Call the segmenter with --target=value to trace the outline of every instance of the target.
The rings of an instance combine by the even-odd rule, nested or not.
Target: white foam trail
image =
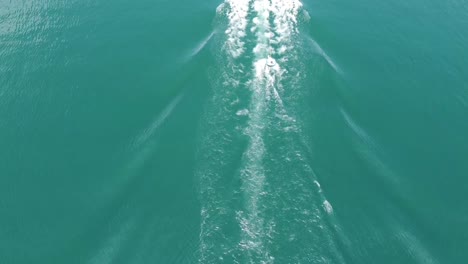
[[[256,32],[257,40],[257,44],[253,51],[256,57],[256,61],[254,63],[254,75],[255,73],[254,89],[256,90],[260,89],[265,91],[266,100],[270,100],[272,98],[284,109],[284,104],[278,91],[284,70],[280,67],[280,63],[269,56],[275,53],[272,44],[275,34],[271,31],[270,18],[272,11],[274,11],[273,1],[267,0],[263,0],[254,2],[254,8],[257,14],[253,21],[254,25],[252,31]]]
[[[294,75],[299,76],[300,61],[297,55],[297,44],[295,35],[299,33],[297,18],[302,7],[302,3],[298,0],[271,0],[271,5],[270,9],[273,17],[273,30],[275,34],[272,34],[271,42],[275,47],[275,54],[280,65],[285,64],[288,62],[294,62],[293,64],[289,63],[288,70],[284,69],[281,69],[281,74],[278,75],[278,79],[283,79],[283,75],[288,76]],[[294,78],[289,81],[288,89],[294,88],[299,80],[299,78]],[[275,90],[276,98],[280,97],[278,91],[282,91],[282,85],[277,85]],[[286,111],[281,103],[281,109],[285,115]]]
[[[314,184],[317,186],[319,195],[323,201],[322,204],[323,209],[329,214],[333,214],[333,207],[329,201],[326,198],[320,184],[317,180],[314,180]],[[313,173],[315,178],[316,176],[314,175],[316,174],[312,172],[312,175]]]
[[[333,212],[333,208],[329,201],[327,200],[326,199],[323,203],[323,206],[325,210],[328,214],[332,214]]]
[[[254,25],[250,30],[256,34],[256,45],[253,50],[255,58],[253,69],[254,78],[251,83],[252,93],[248,126],[245,132],[250,139],[249,146],[244,156],[245,166],[241,173],[241,177],[246,206],[245,212],[239,212],[238,217],[242,232],[241,246],[247,253],[251,263],[273,263],[275,259],[271,255],[266,245],[271,237],[269,233],[274,232],[274,223],[266,223],[262,215],[261,203],[264,195],[269,195],[264,192],[266,177],[263,162],[265,151],[263,137],[264,129],[267,124],[268,105],[271,99],[284,110],[284,105],[280,95],[282,78],[285,71],[281,67],[281,63],[288,60],[277,61],[271,56],[275,54],[272,44],[281,46],[275,53],[287,58],[285,52],[293,48],[291,36],[297,32],[296,19],[298,11],[302,4],[296,0],[292,1],[270,0],[257,0],[252,4],[256,15],[252,21]],[[274,35],[271,28],[270,20],[272,13],[274,24]],[[269,226],[268,231],[264,226]],[[326,209],[330,210],[330,204]]]
[[[297,0],[271,0],[271,10],[274,15],[274,25],[276,34],[275,43],[279,45],[278,51],[279,55],[283,55],[294,47],[291,44],[292,39],[291,38],[293,34],[298,33],[297,22],[297,18],[299,11],[303,4]]]
[[[211,151],[213,158],[208,162],[206,171],[201,170],[203,174],[203,189],[201,194],[204,200],[201,213],[200,252],[200,263],[215,263],[222,262],[224,256],[232,257],[234,263],[275,263],[271,245],[282,237],[276,233],[290,230],[275,223],[282,220],[271,215],[265,210],[269,210],[267,200],[273,198],[277,199],[286,193],[270,193],[274,175],[269,175],[269,168],[264,166],[265,159],[278,156],[269,153],[265,142],[269,131],[277,125],[275,117],[287,120],[288,126],[296,121],[285,114],[284,103],[291,103],[285,89],[297,89],[295,77],[299,78],[300,61],[299,52],[296,48],[298,30],[297,19],[302,6],[299,0],[227,0],[216,11],[225,13],[228,19],[228,27],[225,31],[226,37],[224,48],[227,55],[222,57],[221,82],[222,88],[241,87],[245,84],[251,89],[250,105],[247,110],[238,99],[230,101],[225,98],[227,93],[236,89],[218,89],[223,92],[219,99],[227,110],[222,113],[242,116],[241,120],[248,118],[247,125],[244,131],[249,140],[248,146],[243,155],[240,171],[241,190],[235,192],[241,194],[243,203],[239,205],[233,218],[229,199],[224,199],[222,191],[222,171],[212,166],[223,167],[230,157],[222,151],[229,148],[235,136],[225,138],[225,142],[215,143],[222,146]],[[333,214],[333,207],[325,197],[319,183],[315,181],[321,201],[317,204],[311,204],[309,193],[314,192],[303,178],[296,179],[295,190],[304,191],[297,198],[287,197],[291,201],[299,202],[298,206],[304,206],[304,211],[318,214],[313,219],[299,212],[301,208],[295,208],[298,218],[293,221],[311,226],[309,232],[315,231],[315,223],[320,220],[320,214]],[[246,34],[255,35],[255,45],[252,51],[254,56],[251,74],[245,71],[246,65],[235,59],[240,57],[244,59],[247,52],[245,42]],[[297,263],[318,252],[323,246],[318,244],[291,262]],[[226,235],[224,231],[232,229],[231,223],[240,228],[240,242],[237,237]],[[290,156],[291,160],[311,170],[297,151],[298,157]],[[220,135],[213,133],[213,139],[219,140]],[[217,157],[223,155],[227,158],[217,161]],[[296,153],[286,145],[285,150]],[[248,23],[253,26],[246,32]],[[231,106],[241,104],[241,109]],[[288,87],[281,87],[287,81]],[[283,162],[280,156],[277,162]],[[320,213],[321,207],[326,212]]]
[[[226,3],[230,6],[228,13],[229,25],[225,32],[227,36],[227,40],[226,45],[228,51],[232,57],[237,58],[245,52],[245,43],[243,40],[246,34],[246,29],[248,21],[247,18],[249,7],[250,0],[226,0]]]
[[[236,133],[226,128],[228,123],[232,120],[231,114],[236,113],[240,116],[249,115],[248,109],[243,110],[235,109],[239,102],[237,89],[230,89],[243,85],[242,77],[246,75],[243,70],[244,65],[236,60],[246,52],[245,39],[251,0],[227,0],[215,10],[222,20],[227,19],[226,29],[222,33],[224,39],[223,52],[217,56],[220,67],[214,72],[218,73],[213,80],[213,88],[220,88],[213,90],[213,96],[209,103],[206,111],[207,117],[206,126],[200,148],[199,155],[203,161],[199,166],[197,174],[200,178],[200,198],[202,202],[200,234],[199,263],[219,263],[223,256],[231,257],[236,260],[241,251],[237,237],[225,236],[225,232],[237,227],[236,214],[230,203],[230,199],[223,195],[224,181],[227,176],[224,172],[227,163],[233,159],[234,149],[231,145]]]
[[[265,172],[262,164],[265,151],[263,139],[263,130],[265,125],[266,103],[266,95],[275,82],[275,77],[274,72],[280,68],[276,65],[270,69],[266,59],[269,54],[271,48],[269,45],[269,14],[270,4],[269,0],[257,0],[253,4],[256,16],[253,20],[254,25],[252,31],[256,33],[257,43],[253,51],[255,55],[254,69],[254,78],[252,82],[252,95],[250,109],[250,116],[246,133],[250,140],[249,145],[243,157],[244,165],[241,174],[242,188],[245,198],[245,211],[238,212],[238,219],[242,232],[240,246],[243,251],[247,254],[250,263],[273,263],[274,259],[270,254],[265,245],[267,234],[260,204],[264,192]]]

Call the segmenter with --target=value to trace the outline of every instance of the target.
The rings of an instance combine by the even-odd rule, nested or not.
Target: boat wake
[[[199,146],[198,174],[201,206],[200,263],[331,263],[343,263],[333,239],[333,221],[326,220],[333,217],[333,207],[325,196],[304,149],[301,131],[301,121],[295,117],[294,100],[302,92],[300,55],[301,49],[299,22],[302,6],[299,0],[228,0],[217,8],[218,20],[225,29],[217,36],[222,48],[218,57],[219,66],[213,72],[212,95],[206,109]]]

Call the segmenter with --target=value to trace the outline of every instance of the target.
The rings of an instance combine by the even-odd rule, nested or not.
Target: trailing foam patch
[[[207,118],[211,124],[205,133],[206,140],[202,144],[206,159],[200,170],[202,188],[200,192],[202,206],[200,234],[200,263],[270,263],[279,262],[308,263],[303,261],[328,251],[330,245],[314,244],[317,230],[323,225],[318,225],[323,211],[332,218],[333,207],[325,198],[317,181],[318,193],[307,185],[309,179],[303,177],[310,169],[308,163],[301,158],[300,148],[291,137],[297,136],[283,131],[297,131],[294,118],[288,116],[284,106],[282,95],[289,108],[294,98],[288,98],[284,88],[290,89],[288,94],[293,94],[298,73],[294,67],[300,63],[295,38],[298,31],[297,20],[302,4],[296,0],[227,0],[217,10],[227,21],[223,57],[219,68],[220,74],[217,78],[221,89],[217,89],[216,106]],[[312,247],[295,251],[282,259],[274,248],[284,246],[284,233],[290,234],[288,244],[301,246],[300,241],[307,241]],[[291,229],[284,222],[303,225],[305,232],[290,233]],[[230,127],[230,119],[239,121],[237,133]],[[244,102],[246,91],[251,93],[248,108]],[[291,203],[286,213],[280,205],[285,201]],[[288,181],[280,186],[275,182],[280,178],[287,177]],[[272,134],[278,140],[282,147],[271,144]],[[228,180],[237,183],[233,186],[225,183],[226,177],[240,177]],[[245,142],[246,137],[249,144],[236,149],[240,141]],[[235,87],[244,88],[244,84],[251,89],[225,89]],[[228,175],[236,165],[236,175]],[[247,52],[247,38],[252,45]],[[288,171],[282,167],[289,164]],[[242,151],[242,161],[238,160]],[[314,203],[314,198],[321,201]],[[274,214],[269,211],[276,210]]]
[[[246,34],[247,22],[248,24],[247,16],[248,16],[250,0],[226,0],[226,4],[230,7],[227,14],[229,21],[229,25],[225,32],[227,36],[226,48],[232,57],[236,58],[242,55],[245,51],[245,43],[243,40]]]
[[[291,42],[291,38],[292,34],[298,33],[297,24],[297,17],[300,10],[302,6],[301,2],[294,0],[289,1],[277,0],[271,0],[271,10],[273,14],[274,18],[273,22],[276,35],[274,42],[279,45],[278,52],[281,56],[292,48]]]

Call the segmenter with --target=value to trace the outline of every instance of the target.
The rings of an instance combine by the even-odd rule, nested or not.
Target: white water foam
[[[281,83],[285,71],[280,65],[287,60],[287,54],[282,54],[294,47],[290,38],[296,31],[296,17],[301,4],[297,1],[256,0],[252,6],[256,16],[252,20],[253,24],[251,31],[256,35],[256,44],[254,48],[253,77],[251,84],[252,93],[249,114],[250,119],[245,132],[250,141],[243,158],[245,166],[241,172],[241,177],[245,201],[245,211],[239,212],[238,219],[242,232],[240,246],[247,254],[251,263],[273,263],[274,259],[266,245],[274,232],[274,222],[268,222],[263,216],[262,202],[268,195],[265,191],[266,177],[263,165],[265,153],[264,130],[268,123],[269,105],[274,102],[284,113],[284,104],[280,94],[282,88]],[[276,54],[281,55],[283,59],[279,61],[272,57]],[[273,45],[280,45],[279,52],[274,50]],[[274,27],[269,23],[273,15]]]
[[[269,0],[258,0],[253,3],[253,8],[256,15],[253,21],[254,25],[251,30],[256,36],[257,43],[253,51],[255,55],[254,69],[254,78],[252,81],[252,93],[250,109],[250,119],[245,132],[249,139],[249,145],[243,157],[243,168],[241,172],[242,189],[244,196],[245,210],[239,212],[237,217],[242,231],[240,245],[241,249],[247,254],[250,263],[273,263],[274,258],[270,254],[265,246],[265,240],[267,236],[260,206],[262,197],[264,193],[265,172],[263,166],[263,160],[265,149],[263,138],[263,130],[265,125],[266,103],[266,93],[275,82],[274,69],[271,70],[267,63],[266,59],[269,54],[269,12],[270,4]],[[274,68],[279,69],[276,64]]]
[[[291,90],[297,88],[303,73],[301,70],[301,61],[298,55],[297,43],[297,36],[299,32],[298,21],[298,17],[302,8],[302,3],[298,0],[290,0],[286,1],[282,0],[271,0],[271,4],[270,8],[272,16],[272,25],[274,34],[272,34],[271,42],[275,48],[275,56],[279,65],[281,65],[281,73],[280,80],[287,79],[288,84],[287,88],[291,91],[284,92],[281,85],[276,86],[277,93],[287,94],[291,95],[295,93]],[[284,115],[290,115],[283,106],[281,108]],[[294,130],[295,125],[291,124]],[[283,67],[283,65],[288,65],[287,67]]]
[[[254,63],[254,69],[256,81],[253,88],[265,92],[265,98],[268,102],[272,97],[283,109],[284,105],[277,88],[281,79],[283,72],[276,60],[272,59],[263,58],[258,60]]]
[[[249,110],[247,109],[243,109],[238,111],[237,110],[236,115],[241,116],[248,116],[249,114]]]
[[[281,0],[271,0],[271,10],[274,15],[274,25],[276,34],[275,43],[279,45],[278,51],[279,55],[283,55],[294,47],[291,44],[292,39],[291,38],[293,34],[298,33],[297,21],[297,17],[300,9],[302,7],[302,3],[297,0],[291,0],[287,1]]]
[[[250,0],[227,0],[226,2],[230,7],[227,15],[229,20],[229,25],[225,32],[227,36],[227,40],[226,45],[227,49],[230,53],[233,58],[237,58],[243,54],[245,50],[245,43],[243,39],[246,35],[246,30],[248,21],[247,19],[249,8]]]
[[[325,210],[328,214],[332,214],[333,212],[333,208],[329,201],[327,200],[326,199],[323,203],[323,206]]]
[[[246,52],[245,44],[246,30],[248,23],[248,17],[250,10],[250,0],[226,0],[216,10],[218,15],[227,18],[227,24],[225,29],[216,29],[222,34],[216,34],[223,37],[223,53],[217,55],[220,67],[216,69],[216,75],[213,79],[213,95],[207,107],[205,126],[200,144],[200,151],[197,155],[203,161],[199,165],[197,174],[200,179],[200,198],[202,204],[200,234],[199,263],[219,263],[224,257],[231,258],[235,260],[239,250],[237,245],[238,240],[230,236],[225,236],[225,231],[235,228],[236,220],[235,212],[231,207],[230,199],[223,195],[224,181],[227,176],[224,172],[229,161],[233,159],[235,148],[232,147],[232,141],[236,136],[235,132],[226,128],[233,119],[234,114],[241,116],[249,114],[248,109],[240,110],[235,107],[240,103],[236,93],[238,89],[231,88],[241,87],[244,82],[240,79],[245,75],[243,71],[244,65],[236,60]]]
[[[295,92],[284,88],[295,89],[295,83],[291,86],[289,80],[299,76],[299,68],[286,62],[300,63],[295,38],[298,33],[297,18],[302,6],[299,0],[226,0],[225,4],[219,7],[217,12],[222,13],[226,10],[228,21],[224,46],[226,53],[222,58],[227,61],[221,68],[222,89],[218,91],[232,91],[231,87],[242,87],[247,82],[239,77],[248,79],[247,84],[251,92],[250,104],[248,108],[236,109],[230,114],[249,117],[244,131],[248,139],[248,146],[243,154],[240,172],[241,190],[234,190],[242,195],[242,205],[236,209],[234,224],[239,226],[240,240],[236,246],[232,244],[235,238],[225,233],[232,217],[229,197],[225,198],[221,179],[227,176],[212,166],[205,166],[207,170],[202,172],[204,189],[201,214],[200,251],[201,255],[200,263],[217,263],[227,257],[235,263],[275,263],[271,245],[282,238],[277,232],[288,231],[288,227],[280,227],[274,222],[284,220],[267,214],[268,199],[284,197],[290,202],[298,202],[287,211],[296,213],[297,219],[291,219],[292,223],[296,222],[308,226],[307,231],[311,234],[323,225],[317,224],[320,219],[320,207],[330,216],[333,212],[333,207],[323,194],[319,182],[315,181],[321,201],[312,205],[316,190],[311,190],[300,168],[291,176],[297,177],[288,184],[294,188],[280,188],[285,191],[296,190],[301,193],[269,193],[271,189],[268,168],[264,165],[268,157],[273,155],[278,162],[283,162],[282,158],[289,158],[301,166],[311,169],[306,160],[302,160],[299,150],[295,150],[286,145],[284,149],[291,154],[296,153],[297,157],[293,155],[286,157],[267,153],[266,136],[279,119],[280,124],[286,124],[288,131],[298,131],[294,124],[296,119],[287,116],[284,102],[290,102],[285,94]],[[218,141],[214,147],[218,151],[211,151],[213,156],[222,158],[220,168],[231,161],[224,153],[235,140],[235,136],[225,136],[220,139],[229,141],[219,143],[220,136],[215,137]],[[238,58],[250,58],[245,42],[253,34],[255,38],[255,45],[252,50],[254,58],[250,75],[246,70],[246,65],[238,65],[240,60],[232,60]],[[301,259],[309,259],[317,253],[324,253],[329,246],[316,245],[300,253],[305,256],[297,256],[296,263]],[[238,98],[232,101],[223,96],[219,98],[223,105],[223,109],[234,109],[233,105],[242,105]],[[304,234],[291,234],[292,241],[297,237]],[[286,213],[278,207],[278,214]],[[287,82],[288,86],[283,88],[281,84]],[[314,237],[309,236],[310,241],[314,241]],[[252,25],[248,32],[247,25]],[[305,212],[302,217],[299,212]],[[223,114],[229,114],[227,110]]]

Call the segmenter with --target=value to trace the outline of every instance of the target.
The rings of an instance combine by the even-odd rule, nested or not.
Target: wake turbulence
[[[296,0],[228,0],[217,8],[219,25],[225,33],[216,35],[220,44],[217,70],[213,75],[213,95],[207,107],[199,150],[198,174],[200,185],[201,216],[199,262],[205,263],[343,263],[342,258],[333,239],[333,209],[331,203],[327,201],[308,159],[306,141],[301,132],[301,120],[295,119],[295,99],[303,93],[301,85],[301,46],[298,19],[303,11],[301,2]]]

